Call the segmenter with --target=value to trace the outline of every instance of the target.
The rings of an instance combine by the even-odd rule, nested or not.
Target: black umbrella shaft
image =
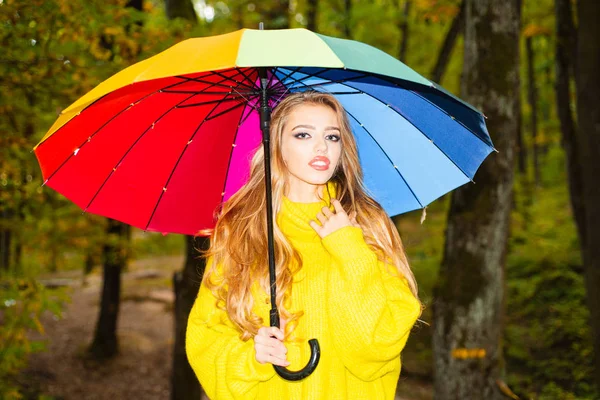
[[[270,325],[280,327],[279,315],[276,303],[276,275],[275,260],[273,226],[273,212],[272,201],[270,147],[270,116],[271,112],[268,102],[269,98],[267,92],[268,80],[266,68],[259,68],[259,76],[261,84],[260,123],[263,139],[265,178],[265,183],[267,211],[268,260],[269,266],[271,303],[270,320]]]
[[[280,321],[279,314],[276,303],[276,276],[273,225],[273,212],[271,187],[270,134],[270,117],[271,111],[268,103],[269,97],[267,89],[268,83],[267,71],[266,68],[258,68],[261,85],[260,123],[263,139],[265,179],[267,222],[268,255],[270,282],[271,307],[270,314],[270,327],[280,327]],[[309,343],[311,354],[309,361],[305,367],[297,371],[291,371],[283,367],[275,365],[273,366],[279,376],[290,381],[296,381],[304,379],[314,372],[320,360],[320,347],[317,339],[310,339]]]

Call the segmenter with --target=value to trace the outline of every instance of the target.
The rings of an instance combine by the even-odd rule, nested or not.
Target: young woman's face
[[[305,104],[296,107],[290,114],[283,130],[281,144],[281,152],[289,173],[288,183],[292,189],[299,189],[317,185],[322,185],[328,182],[332,176],[339,161],[342,149],[341,133],[336,114],[332,109],[323,105]]]

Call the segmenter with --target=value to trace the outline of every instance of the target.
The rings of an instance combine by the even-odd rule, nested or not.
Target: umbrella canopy
[[[276,30],[255,30],[243,29],[229,34],[186,40],[109,78],[63,111],[57,120],[35,149],[46,184],[64,195],[86,211],[117,219],[145,230],[189,234],[214,226],[214,210],[244,184],[249,174],[249,160],[261,142],[259,115],[261,84],[258,70],[266,71],[268,104],[272,108],[289,93],[311,90],[333,93],[344,106],[357,141],[367,189],[391,216],[423,207],[437,198],[472,179],[480,164],[494,149],[480,112],[385,53],[363,43],[320,35],[304,29]]]

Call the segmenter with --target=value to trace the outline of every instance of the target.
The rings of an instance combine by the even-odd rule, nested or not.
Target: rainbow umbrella
[[[481,163],[494,149],[481,112],[462,101],[384,52],[363,43],[320,35],[304,29],[274,30],[242,30],[218,36],[188,39],[152,57],[137,63],[112,76],[65,109],[34,150],[43,173],[44,183],[66,196],[85,211],[106,216],[149,231],[195,234],[200,230],[214,227],[214,211],[245,183],[249,175],[249,159],[262,142],[267,150],[270,112],[288,93],[315,90],[334,94],[345,108],[356,137],[367,189],[391,216],[421,208],[453,189],[471,181]],[[280,326],[275,305],[275,280],[272,228],[272,207],[268,206],[271,289],[271,326]],[[303,370],[294,372],[276,366],[277,373],[286,379],[297,380],[308,376],[319,362],[318,341],[311,339],[313,357]],[[267,201],[270,206],[270,161],[265,151]]]

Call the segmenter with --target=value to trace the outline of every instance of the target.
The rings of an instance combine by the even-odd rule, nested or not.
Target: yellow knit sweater
[[[390,268],[383,265],[365,243],[361,229],[349,226],[338,230],[321,239],[308,223],[326,203],[295,203],[285,198],[277,218],[278,226],[302,256],[304,266],[294,277],[291,312],[304,311],[294,332],[297,337],[304,339],[300,344],[284,342],[288,350],[289,370],[300,370],[308,361],[310,353],[307,339],[318,338],[321,350],[320,362],[313,374],[301,381],[291,382],[278,377],[271,363],[261,364],[256,361],[253,339],[243,342],[225,313],[217,308],[213,294],[202,284],[188,321],[186,348],[189,361],[210,399],[393,399],[401,368],[400,354],[405,345],[412,327],[420,313],[419,303],[412,294],[405,279],[389,273]],[[268,326],[270,303],[268,294],[260,289],[254,289],[254,311]]]

